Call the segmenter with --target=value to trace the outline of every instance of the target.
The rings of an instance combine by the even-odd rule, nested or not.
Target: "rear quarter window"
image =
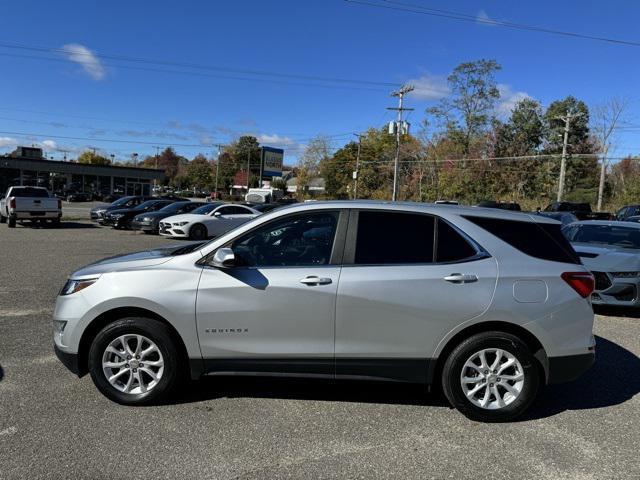
[[[463,218],[477,225],[523,253],[533,257],[545,260],[566,263],[581,264],[580,260],[573,248],[562,233],[560,224],[539,223],[531,221],[510,220],[484,217],[464,216]]]

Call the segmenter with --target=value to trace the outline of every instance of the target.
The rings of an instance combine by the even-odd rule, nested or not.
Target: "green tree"
[[[101,165],[110,165],[111,161],[106,157],[99,154],[95,153],[91,150],[84,150],[78,157],[76,162],[84,164]]]
[[[481,59],[473,62],[468,62],[458,65],[448,77],[447,80],[450,91],[450,95],[441,100],[439,105],[427,109],[427,114],[444,123],[451,137],[461,143],[465,154],[471,153],[474,143],[482,139],[483,135],[489,128],[495,112],[495,107],[500,95],[495,78],[495,73],[501,70],[501,66],[494,60]]]
[[[189,164],[186,169],[186,176],[190,185],[199,189],[210,188],[212,181],[212,168],[209,162],[205,156],[199,153]]]
[[[187,159],[177,154],[173,148],[167,147],[157,156],[148,156],[142,161],[141,166],[148,168],[156,168],[164,170],[165,174],[165,180],[167,183],[176,184],[177,177],[185,176],[185,170],[188,163]]]

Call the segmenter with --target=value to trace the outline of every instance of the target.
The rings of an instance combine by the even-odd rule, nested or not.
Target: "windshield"
[[[168,213],[174,213],[178,211],[182,208],[190,203],[191,202],[177,202],[168,205],[160,209],[159,212]]]
[[[124,205],[128,202],[134,198],[135,197],[123,197],[119,199],[111,203],[113,204],[110,205],[115,206],[120,206]]]
[[[213,210],[221,204],[215,203],[210,203],[196,209],[191,212],[194,214],[199,214],[204,215],[208,214]]]
[[[151,200],[142,203],[133,209],[136,210],[145,210],[157,203],[157,200]]]
[[[570,233],[569,241],[581,243],[613,245],[624,248],[640,249],[640,229],[606,225],[582,225],[577,229]]]

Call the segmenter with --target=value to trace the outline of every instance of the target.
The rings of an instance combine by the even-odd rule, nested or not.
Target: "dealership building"
[[[9,186],[21,185],[28,186],[42,186],[53,192],[67,192],[72,191],[97,193],[103,195],[115,194],[126,195],[150,195],[154,181],[159,182],[164,178],[164,170],[107,165],[82,164],[71,161],[59,161],[47,160],[43,155],[42,149],[31,147],[19,147],[9,155],[0,156],[0,191],[2,196]]]

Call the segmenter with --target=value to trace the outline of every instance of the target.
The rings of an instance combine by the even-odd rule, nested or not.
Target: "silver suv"
[[[58,297],[54,317],[55,350],[63,363],[80,376],[89,372],[97,388],[112,401],[132,405],[155,402],[171,393],[183,379],[212,375],[282,375],[412,382],[441,387],[450,403],[470,418],[485,421],[509,421],[526,410],[533,401],[540,385],[574,380],[594,362],[593,313],[589,299],[595,281],[560,232],[560,223],[543,217],[488,209],[412,203],[329,202],[289,206],[259,217],[210,242],[157,249],[103,260],[73,273]]]

